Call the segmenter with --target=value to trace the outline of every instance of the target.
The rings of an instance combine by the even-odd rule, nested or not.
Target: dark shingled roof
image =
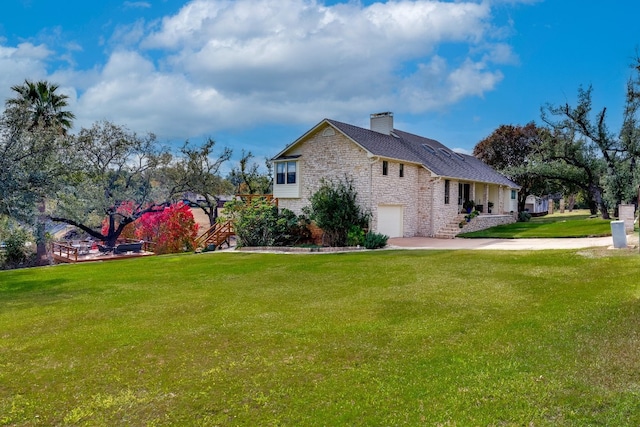
[[[487,183],[503,185],[513,188],[519,188],[518,185],[478,159],[472,156],[453,152],[438,141],[394,129],[392,135],[388,135],[333,120],[325,118],[325,120],[372,154],[381,157],[420,164],[438,176]]]

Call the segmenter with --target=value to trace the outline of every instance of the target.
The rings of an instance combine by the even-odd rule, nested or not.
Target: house
[[[471,231],[516,221],[518,185],[474,157],[454,152],[437,141],[395,129],[393,125],[393,113],[371,114],[370,130],[330,119],[323,120],[272,158],[275,172],[273,194],[279,201],[279,206],[300,213],[303,207],[309,205],[309,198],[321,186],[321,180],[352,180],[360,204],[371,216],[370,230],[393,237],[410,237],[417,236],[451,238],[462,231]],[[463,202],[473,200],[482,214],[464,225]]]
[[[533,195],[528,195],[525,200],[525,210],[534,216],[539,216],[547,214],[549,210],[549,197],[547,196],[541,197]],[[550,201],[553,203],[553,200]]]

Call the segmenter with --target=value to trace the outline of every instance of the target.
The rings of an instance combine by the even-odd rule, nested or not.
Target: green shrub
[[[348,246],[359,246],[364,244],[365,237],[365,233],[362,227],[354,225],[349,230],[347,234],[347,242],[346,242]]]
[[[525,211],[522,211],[518,213],[518,221],[521,222],[526,222],[530,221],[531,217],[532,217],[530,213]]]
[[[385,235],[373,232],[366,233],[364,240],[364,247],[368,249],[376,249],[385,247],[387,243],[389,237]]]
[[[329,246],[346,246],[349,232],[354,226],[362,228],[366,226],[369,216],[363,212],[357,202],[357,194],[350,179],[346,178],[343,182],[322,181],[321,186],[310,198],[311,205],[303,208],[303,212],[323,230]]]
[[[225,204],[225,217],[219,220],[233,219],[238,246],[286,246],[310,240],[310,233],[307,227],[309,221],[303,216],[297,216],[291,211],[287,209],[280,210],[269,201],[264,198],[256,198],[246,202],[239,200],[230,201]]]
[[[464,217],[466,222],[470,222],[470,220],[478,216],[479,216],[480,212],[478,210],[474,210],[468,214]]]
[[[276,225],[273,231],[276,237],[275,246],[289,246],[309,242],[311,238],[311,233],[308,227],[310,220],[303,215],[297,215],[289,209],[284,208],[279,210]]]
[[[29,266],[33,257],[33,251],[26,246],[27,242],[34,239],[30,233],[13,221],[4,218],[0,224],[0,240],[3,244],[2,252],[0,254],[0,263],[5,269],[24,267]]]

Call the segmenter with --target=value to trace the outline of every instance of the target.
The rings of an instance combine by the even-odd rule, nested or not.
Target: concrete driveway
[[[595,247],[609,247],[613,248],[613,241],[611,236],[606,237],[572,238],[542,238],[520,239],[465,239],[461,238],[447,239],[441,239],[417,237],[407,238],[390,238],[388,241],[388,249],[463,249],[486,250],[539,250],[562,249],[575,249]],[[638,247],[638,234],[635,233],[627,235],[627,242],[630,247]]]

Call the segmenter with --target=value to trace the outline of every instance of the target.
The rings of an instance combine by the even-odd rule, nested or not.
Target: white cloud
[[[470,96],[480,96],[494,89],[503,77],[497,66],[517,61],[510,47],[497,34],[490,3],[471,1],[442,2],[427,0],[399,0],[365,6],[355,1],[328,6],[317,0],[193,0],[184,5],[176,14],[155,22],[122,23],[108,38],[111,51],[105,64],[90,70],[64,70],[53,73],[61,86],[75,88],[69,91],[78,126],[89,126],[94,120],[109,119],[141,132],[152,131],[164,137],[185,139],[191,136],[267,123],[287,123],[315,121],[322,117],[361,117],[372,111],[385,110],[419,112],[439,110]],[[30,73],[44,77],[47,57],[52,54],[43,46],[21,45],[17,48],[4,48],[0,44],[0,68],[4,70],[17,67],[18,82]],[[440,52],[441,46],[453,44],[459,47],[459,56],[446,56]],[[124,6],[146,8],[148,2],[125,2]],[[1,76],[0,90],[8,86]]]
[[[14,47],[8,47],[0,44],[0,85],[0,101],[13,96],[11,86],[21,84],[26,79],[35,80],[45,78],[47,74],[46,70],[45,61],[54,53],[43,45],[34,45],[30,43],[21,43]]]
[[[149,2],[139,1],[124,1],[123,5],[125,9],[139,9],[137,8],[144,9],[151,8],[151,4]]]
[[[186,80],[183,76],[157,72],[154,68],[154,64],[136,52],[122,51],[114,53],[94,83],[83,94],[78,101],[78,126],[88,126],[93,120],[106,119],[125,125],[139,132],[153,132],[171,138],[176,138],[191,134],[199,134],[207,131],[211,119],[209,115],[215,112],[214,107],[224,105],[225,100],[218,96],[215,89],[198,87]]]
[[[468,155],[472,155],[472,150],[471,150],[464,148],[456,147],[458,148],[453,148],[452,151],[459,153]]]
[[[332,116],[337,111],[370,111],[377,108],[401,110],[408,103],[413,112],[434,110],[469,96],[476,96],[493,89],[502,76],[489,68],[492,62],[507,63],[511,54],[507,45],[491,40],[491,10],[485,3],[467,2],[401,1],[374,4],[366,7],[354,2],[329,6],[312,1],[299,0],[279,1],[267,0],[237,1],[195,0],[183,7],[176,15],[164,18],[159,28],[148,35],[140,44],[145,50],[171,52],[161,59],[162,69],[185,76],[196,85],[212,89],[231,104],[246,103],[240,111],[254,121],[271,120],[286,114],[291,121],[306,120],[307,112],[321,110]],[[459,43],[480,52],[478,60],[464,59],[455,67],[440,63],[434,53],[441,43]],[[401,71],[415,60],[422,64],[414,75]],[[425,85],[435,96],[428,96]],[[432,82],[440,82],[443,86],[436,87]],[[425,74],[429,82],[420,81]]]
[[[487,91],[492,90],[503,77],[500,71],[491,72],[486,70],[486,64],[482,62],[474,62],[468,59],[457,69],[452,71],[448,78],[450,93],[449,101],[454,102],[464,97],[473,95],[477,96],[481,96]]]

